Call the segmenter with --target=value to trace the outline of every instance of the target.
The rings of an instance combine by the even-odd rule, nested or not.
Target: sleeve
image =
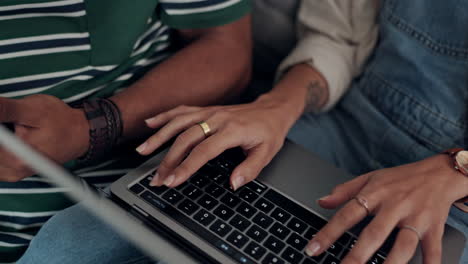
[[[251,11],[251,5],[250,0],[160,0],[160,6],[159,11],[162,22],[170,27],[180,29],[189,29],[206,28],[218,26],[230,23],[239,19],[247,14]]]
[[[377,38],[378,26],[376,22],[378,7],[375,0],[354,0],[350,1],[336,0],[302,0],[298,15],[298,43],[291,53],[279,66],[277,77],[279,78],[292,66],[303,63],[308,63],[320,72],[327,81],[329,89],[329,99],[322,111],[327,111],[333,107],[347,90],[353,78],[360,74],[364,63],[374,47]]]

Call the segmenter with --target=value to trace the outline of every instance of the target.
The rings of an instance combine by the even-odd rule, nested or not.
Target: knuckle
[[[355,218],[354,216],[354,212],[350,212],[342,209],[337,212],[335,216],[335,221],[336,221],[343,224],[348,223],[353,223]]]

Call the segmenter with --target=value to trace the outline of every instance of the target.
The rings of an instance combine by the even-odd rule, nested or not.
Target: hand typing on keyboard
[[[343,260],[341,264],[360,263],[366,263],[382,245],[395,228],[400,228],[392,249],[387,258],[385,263],[407,263],[412,257],[419,242],[421,242],[425,264],[436,264],[441,263],[441,241],[444,230],[444,226],[451,206],[454,202],[466,196],[468,188],[468,179],[462,174],[453,169],[452,165],[446,155],[438,155],[422,161],[398,167],[372,172],[356,178],[335,188],[332,194],[319,200],[319,204],[325,208],[335,208],[345,203],[343,208],[337,212],[327,225],[320,230],[308,245],[306,251],[308,255],[315,256],[319,255],[330,247],[346,230],[354,226],[369,214],[375,215],[374,219],[364,229],[357,241],[353,242],[352,248]]]
[[[298,110],[296,114],[288,113],[290,106],[285,106],[283,100],[263,96],[253,103],[241,105],[206,107],[202,108],[182,106],[156,116],[146,121],[150,128],[161,128],[136,150],[141,154],[148,155],[172,138],[180,134],[159,167],[158,173],[153,180],[153,185],[159,186],[163,185],[174,187],[185,181],[209,161],[228,149],[236,147],[241,147],[247,155],[246,159],[238,166],[233,171],[230,182],[233,189],[237,189],[256,178],[260,172],[272,159],[282,146],[288,131],[300,114]],[[203,128],[198,124],[203,121],[211,131],[209,136],[205,135]]]

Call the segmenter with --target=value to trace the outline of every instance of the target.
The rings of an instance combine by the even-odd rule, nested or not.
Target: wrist
[[[288,97],[283,95],[270,92],[262,95],[254,103],[268,104],[270,108],[274,109],[275,114],[276,118],[280,119],[283,123],[290,127],[299,119],[302,113],[302,109],[300,103],[295,101]]]
[[[439,160],[439,163],[443,171],[440,175],[440,177],[445,177],[447,182],[447,194],[449,194],[451,202],[453,203],[463,199],[466,199],[468,194],[467,192],[468,188],[468,177],[462,173],[454,167],[453,159],[449,156],[445,154],[438,154],[435,158]]]
[[[72,124],[74,128],[74,137],[77,143],[77,148],[76,153],[73,157],[78,158],[86,154],[89,148],[90,142],[90,137],[89,132],[90,128],[89,123],[83,110],[79,108],[73,108],[72,111]]]

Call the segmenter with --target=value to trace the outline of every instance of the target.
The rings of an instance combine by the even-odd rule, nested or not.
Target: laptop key
[[[138,184],[134,184],[133,186],[129,188],[130,191],[138,195],[139,194],[145,190],[145,189],[142,185]]]
[[[383,264],[385,260],[386,259],[382,256],[378,254],[376,254],[366,263],[369,264]]]
[[[291,263],[298,263],[303,259],[303,255],[301,253],[290,247],[289,247],[282,253],[281,257],[287,261]]]
[[[215,215],[226,221],[231,218],[234,214],[234,211],[229,208],[223,204],[220,204],[213,212]]]
[[[253,225],[246,233],[249,237],[260,243],[261,242],[266,238],[268,234],[267,232],[256,225]]]
[[[249,238],[244,235],[236,230],[235,230],[227,237],[227,241],[234,245],[235,246],[240,249],[244,247],[244,246],[249,240]]]
[[[265,193],[263,197],[292,215],[318,230],[322,229],[327,223],[327,221],[298,204],[281,194],[269,188]]]
[[[239,215],[235,215],[231,220],[229,223],[234,226],[234,227],[242,232],[246,230],[251,224],[251,222],[243,217]]]
[[[216,173],[212,179],[215,182],[220,185],[221,185],[229,179],[229,176],[223,173]]]
[[[294,217],[288,222],[287,227],[288,227],[294,231],[300,234],[301,234],[306,230],[307,226],[304,222],[300,220],[295,217]]]
[[[262,264],[284,264],[285,262],[278,257],[270,253],[263,259]]]
[[[339,264],[341,261],[335,257],[331,255],[328,255],[325,259],[323,263],[321,264]]]
[[[277,254],[279,254],[283,249],[286,245],[285,243],[275,237],[270,235],[267,240],[263,243],[264,246],[273,252]]]
[[[244,200],[249,203],[253,203],[259,196],[253,191],[247,188],[243,188],[240,192],[238,196]]]
[[[259,194],[262,194],[267,188],[263,185],[255,181],[250,181],[246,186],[250,189]]]
[[[233,228],[226,223],[218,219],[211,225],[210,230],[211,230],[221,237],[223,237],[227,235],[232,229]]]
[[[250,242],[246,248],[245,248],[244,252],[254,258],[254,259],[258,260],[266,253],[266,249],[254,242]]]
[[[200,174],[198,174],[194,176],[188,181],[199,188],[203,188],[209,184],[210,183],[209,179],[208,179],[204,176]]]
[[[345,233],[336,241],[341,245],[346,247],[350,241],[351,241],[352,237],[350,234],[346,233]]]
[[[212,197],[206,194],[199,199],[197,203],[208,210],[210,210],[214,208],[218,203],[218,201]]]
[[[341,252],[343,249],[343,248],[340,244],[336,243],[335,243],[331,245],[327,250],[329,253],[333,255],[338,257]]]
[[[182,211],[188,215],[191,215],[197,211],[200,207],[193,202],[187,199],[183,200],[178,206],[178,208],[182,210]]]
[[[205,191],[212,196],[216,198],[219,198],[223,193],[224,195],[225,190],[221,187],[218,185],[214,183],[212,183],[207,187],[206,187]]]
[[[304,238],[310,240],[315,236],[315,235],[318,231],[315,229],[311,227],[310,226],[306,232],[305,231]]]
[[[263,198],[261,198],[255,203],[255,207],[259,209],[265,213],[269,213],[274,207],[274,205],[270,202]]]
[[[265,229],[269,227],[274,221],[273,219],[261,212],[260,212],[253,218],[253,222],[260,226],[261,227]]]
[[[286,227],[285,226],[278,223],[275,223],[270,229],[269,231],[274,235],[279,238],[283,240],[284,239],[291,233],[291,230]]]
[[[201,196],[202,192],[200,189],[191,184],[187,184],[189,185],[184,189],[182,193],[187,197],[191,199],[191,200],[195,200],[199,197]]]
[[[188,186],[189,183],[185,181],[186,182],[184,182],[176,187],[174,188],[177,190],[181,191],[183,189],[187,186]]]
[[[236,211],[244,216],[249,219],[258,211],[255,208],[244,202],[243,202],[237,207]]]
[[[145,191],[144,193],[140,195],[141,198],[148,202],[152,205],[160,209],[165,209],[168,205],[166,202],[162,201],[163,200],[154,194],[148,191]]]
[[[227,193],[221,198],[221,202],[222,202],[228,206],[232,208],[233,208],[241,202],[240,198],[229,193]]]
[[[288,221],[291,216],[291,214],[287,213],[287,212],[280,208],[276,208],[270,215],[278,221],[284,224]]]
[[[304,249],[308,242],[309,241],[305,239],[295,233],[292,233],[289,237],[286,242],[291,246],[300,251],[301,251]]]
[[[200,223],[205,226],[207,226],[212,223],[215,219],[215,216],[210,213],[207,211],[203,209],[198,212],[198,213],[194,215],[194,219]]]
[[[167,186],[150,186],[148,189],[152,192],[158,195],[161,195],[162,194],[169,189]]]
[[[141,180],[140,181],[139,183],[145,187],[148,188],[152,187],[149,185],[151,181],[153,178],[153,176],[149,175],[145,177]]]
[[[175,190],[173,189],[171,189],[168,191],[162,196],[165,200],[173,205],[177,204],[183,197],[182,195]]]
[[[304,261],[300,264],[317,264],[320,262],[317,262],[309,258],[308,258],[304,259]]]

